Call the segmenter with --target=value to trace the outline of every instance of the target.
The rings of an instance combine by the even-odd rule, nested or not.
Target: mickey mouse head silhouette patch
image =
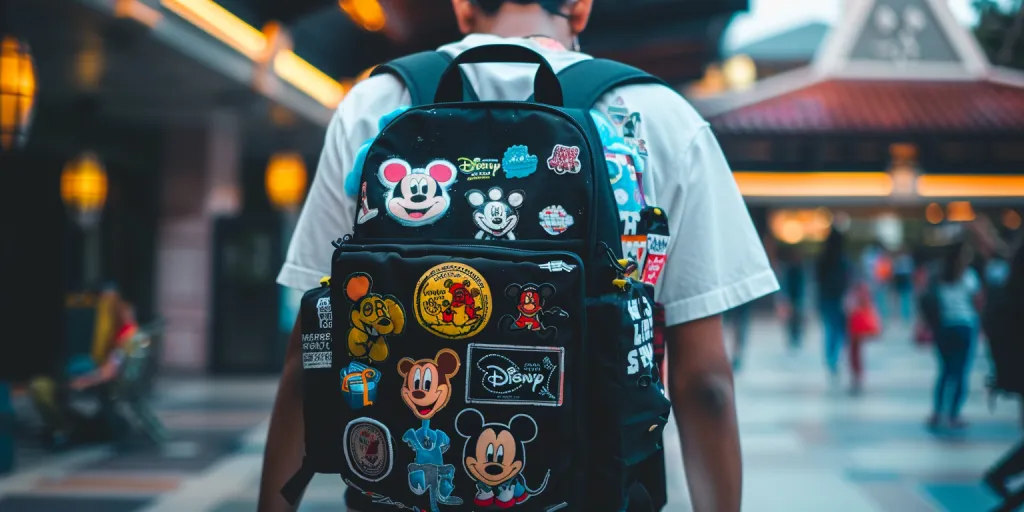
[[[439,159],[431,161],[425,168],[412,168],[408,162],[399,158],[393,158],[382,163],[378,172],[378,178],[387,190],[385,194],[385,208],[388,216],[405,226],[415,227],[433,224],[447,212],[451,203],[448,190],[456,179],[456,167],[448,161]]]

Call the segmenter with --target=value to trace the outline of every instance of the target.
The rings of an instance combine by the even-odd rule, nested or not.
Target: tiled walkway
[[[982,389],[986,363],[982,356],[976,361],[971,398],[964,412],[973,425],[963,434],[931,435],[922,426],[928,412],[935,360],[930,351],[918,351],[902,339],[901,330],[895,327],[887,338],[868,347],[869,382],[864,396],[852,397],[840,390],[830,390],[821,370],[818,334],[813,332],[804,352],[791,356],[783,348],[778,327],[767,322],[756,322],[745,369],[736,377],[745,462],[745,510],[799,512],[947,511],[960,512],[989,510],[996,502],[978,483],[980,473],[1019,437],[1016,403],[1003,402],[990,414]],[[173,441],[161,449],[119,451],[106,447],[86,448],[59,455],[23,451],[18,474],[0,479],[0,512],[139,512],[254,512],[266,418],[274,393],[274,381],[254,380],[164,382],[160,389],[159,413],[173,433]],[[343,487],[338,478],[315,477],[301,511],[339,511]],[[670,481],[674,483],[668,512],[689,511],[676,437],[670,437]]]

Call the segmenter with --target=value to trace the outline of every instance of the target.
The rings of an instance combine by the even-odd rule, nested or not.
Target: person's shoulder
[[[363,80],[352,87],[346,94],[343,100],[339,105],[335,117],[340,119],[347,125],[354,124],[361,120],[368,119],[375,123],[383,115],[391,111],[404,102],[408,104],[408,94],[404,83],[396,77],[388,73],[383,73]]]

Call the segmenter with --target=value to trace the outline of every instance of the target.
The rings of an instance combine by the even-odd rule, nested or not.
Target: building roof
[[[835,26],[810,66],[764,80],[751,89],[693,102],[717,130],[729,133],[888,132],[998,132],[1024,129],[1024,73],[992,66],[969,30],[957,23],[944,0],[848,0],[844,17],[848,22]]]
[[[810,62],[831,28],[828,24],[821,22],[812,22],[765,38],[740,47],[729,53],[733,55],[746,55],[758,62],[789,61],[797,61]]]
[[[711,119],[716,131],[736,134],[820,133],[824,132],[915,133],[1024,131],[1024,88],[990,82],[954,81],[918,82],[838,79],[825,81],[722,114]]]

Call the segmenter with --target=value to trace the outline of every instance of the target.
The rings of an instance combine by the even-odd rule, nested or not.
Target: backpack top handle
[[[559,107],[563,106],[562,88],[554,71],[546,60],[538,53],[524,46],[508,44],[494,44],[475,47],[465,51],[454,58],[441,78],[435,98],[435,103],[463,102],[463,74],[458,71],[461,64],[485,63],[514,63],[537,64],[538,68],[534,84],[535,91],[534,96],[537,102]]]

